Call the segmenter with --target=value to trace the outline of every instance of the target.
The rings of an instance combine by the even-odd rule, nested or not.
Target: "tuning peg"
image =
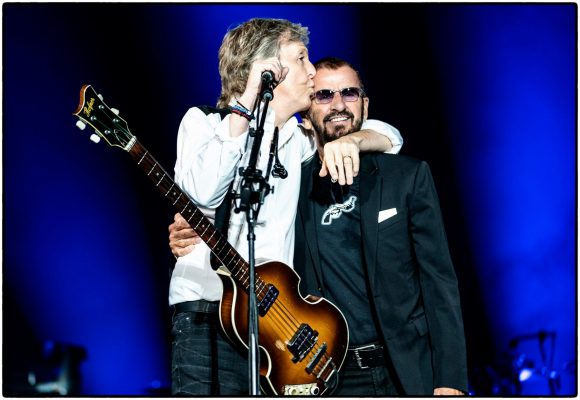
[[[76,125],[80,130],[84,130],[86,128],[86,124],[80,120],[77,120]]]
[[[111,110],[115,115],[119,115],[119,110],[115,108],[111,108]]]
[[[96,134],[92,134],[89,139],[95,143],[99,143],[101,139],[101,137],[100,136]]]
[[[100,94],[98,94],[97,97],[102,101],[103,100],[103,96]]]

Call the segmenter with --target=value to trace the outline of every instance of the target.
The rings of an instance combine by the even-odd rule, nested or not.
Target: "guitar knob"
[[[115,108],[111,108],[111,110],[115,115],[119,115],[119,110]]]
[[[84,130],[86,128],[86,124],[80,120],[79,119],[76,123],[76,125],[80,130]]]
[[[101,137],[100,136],[96,134],[92,134],[89,139],[95,143],[99,143],[101,139]]]

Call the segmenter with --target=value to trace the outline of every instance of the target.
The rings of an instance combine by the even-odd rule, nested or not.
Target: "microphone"
[[[268,82],[270,83],[274,81],[274,75],[272,71],[268,70],[264,71],[263,71],[261,75],[263,83],[264,82]]]
[[[262,82],[261,86],[260,97],[264,100],[268,100],[268,101],[272,100],[274,96],[273,93],[274,83],[275,85],[274,75],[272,71],[267,70],[262,72],[261,77]]]

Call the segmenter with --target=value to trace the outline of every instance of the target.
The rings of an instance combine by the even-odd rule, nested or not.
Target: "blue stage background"
[[[370,117],[390,122],[401,130],[405,143],[402,153],[424,159],[431,165],[440,196],[451,249],[460,282],[468,348],[472,393],[482,395],[571,395],[577,393],[577,251],[577,73],[577,6],[573,4],[314,4],[278,5],[3,3],[3,395],[30,394],[29,371],[35,371],[38,379],[54,345],[83,347],[88,357],[81,363],[81,395],[166,395],[169,384],[169,317],[167,310],[167,287],[173,260],[167,245],[167,227],[174,213],[125,154],[104,144],[95,145],[74,126],[80,87],[89,82],[102,93],[107,104],[120,110],[130,129],[168,170],[173,170],[177,129],[182,116],[191,105],[215,104],[220,88],[216,54],[225,30],[255,16],[286,18],[310,27],[312,60],[331,54],[348,59],[360,68],[370,97]]]

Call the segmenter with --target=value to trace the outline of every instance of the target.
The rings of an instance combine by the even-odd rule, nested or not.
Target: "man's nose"
[[[341,92],[335,92],[331,103],[331,108],[334,110],[339,111],[343,111],[346,107],[346,105],[340,93]]]

